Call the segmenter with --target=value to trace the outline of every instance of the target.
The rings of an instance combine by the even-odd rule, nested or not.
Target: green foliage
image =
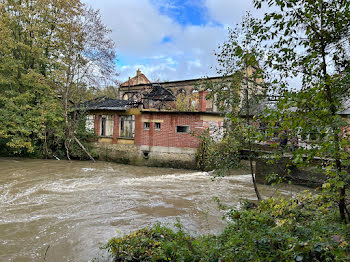
[[[175,109],[173,110],[180,111],[198,111],[198,93],[195,93],[190,95],[186,95],[182,93],[181,93],[176,96],[175,105]]]
[[[67,0],[61,1],[47,0],[19,1],[1,0],[0,5],[0,148],[0,154],[7,155],[53,157],[53,155],[63,157],[62,153],[72,149],[72,156],[82,158],[81,151],[76,148],[76,144],[71,142],[75,135],[85,139],[81,129],[75,130],[77,120],[72,115],[69,109],[73,102],[80,102],[87,97],[87,86],[113,74],[114,60],[113,42],[105,36],[109,32],[102,24],[98,12],[92,10],[85,7],[80,0]],[[69,144],[73,148],[64,148]],[[90,69],[93,63],[94,70]]]
[[[208,261],[203,258],[208,255],[207,252],[215,242],[215,237],[201,237],[195,238],[185,232],[181,224],[179,222],[175,224],[176,229],[175,231],[167,227],[157,224],[150,228],[146,228],[139,230],[134,233],[118,238],[113,238],[102,248],[106,249],[115,257],[115,261],[198,261]]]
[[[306,192],[294,199],[288,200],[281,198],[260,201],[258,206],[254,208],[250,205],[240,210],[229,210],[226,217],[230,221],[222,233],[216,236],[212,235],[200,236],[195,237],[185,232],[181,224],[177,223],[175,230],[157,224],[153,227],[139,230],[132,234],[117,238],[112,238],[105,247],[117,261],[277,261],[349,261],[350,226],[337,222],[333,206],[326,205],[322,195],[312,195]]]
[[[196,156],[197,166],[200,170],[207,171],[215,170],[218,175],[223,175],[227,171],[234,168],[238,168],[240,161],[240,152],[241,146],[239,142],[233,137],[228,135],[228,133],[221,139],[219,140],[209,134],[209,130],[207,130],[199,135],[200,145],[197,151]]]
[[[226,120],[226,132],[225,137],[226,141],[223,141],[222,145],[234,144],[234,148],[224,147],[220,147],[218,151],[212,152],[217,155],[215,159],[223,158],[220,164],[214,162],[212,165],[221,170],[230,168],[237,164],[231,165],[238,160],[237,153],[237,149],[243,149],[248,152],[247,156],[250,163],[250,168],[254,189],[259,200],[261,199],[255,179],[255,174],[253,162],[254,153],[253,150],[253,144],[258,136],[259,131],[257,124],[252,120],[254,116],[259,114],[261,110],[260,104],[262,98],[265,93],[264,78],[264,70],[260,67],[259,62],[264,56],[264,53],[260,47],[260,42],[254,31],[255,19],[248,13],[244,18],[241,23],[233,29],[229,29],[228,40],[219,46],[217,57],[218,65],[217,72],[223,76],[219,82],[209,82],[204,84],[204,89],[209,91],[207,97],[213,100],[219,110],[225,114]],[[236,161],[231,161],[227,154],[233,153],[231,157]]]
[[[88,131],[85,126],[86,122],[85,120],[86,115],[82,112],[79,112],[79,114],[77,117],[78,112],[74,112],[70,117],[72,118],[71,122],[74,123],[74,127],[73,127],[75,131],[74,135],[92,155],[93,157],[97,157],[91,151],[91,147],[88,142],[92,141],[97,138],[93,131]],[[89,156],[85,152],[74,140],[68,139],[67,143],[70,150],[70,157],[74,159],[84,160],[88,160]],[[60,148],[56,153],[59,158],[65,158],[66,154],[66,149],[63,147],[64,143],[64,139],[62,139],[59,144]],[[72,119],[75,117],[77,119]]]
[[[350,2],[341,0],[319,1],[293,0],[254,0],[255,5],[258,9],[265,3],[272,7],[273,11],[265,13],[263,20],[253,26],[256,37],[264,44],[264,48],[268,50],[265,65],[275,72],[278,77],[270,76],[271,91],[279,96],[277,107],[273,110],[268,110],[263,121],[269,124],[269,134],[276,132],[275,123],[278,123],[280,128],[277,132],[286,132],[290,139],[300,137],[303,141],[292,154],[293,164],[307,166],[315,164],[315,158],[321,167],[327,172],[334,195],[338,202],[341,219],[350,221],[350,217],[346,218],[346,210],[345,196],[349,186],[350,175],[348,171],[348,166],[350,138],[348,132],[348,123],[338,115],[346,108],[350,95],[349,90],[350,78],[349,41],[350,25]],[[297,77],[301,80],[301,85],[291,87],[287,79]]]

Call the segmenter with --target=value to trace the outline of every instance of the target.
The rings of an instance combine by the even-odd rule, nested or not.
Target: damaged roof
[[[90,110],[113,110],[124,111],[128,109],[128,106],[133,105],[135,101],[128,100],[112,99],[104,96],[105,97],[100,97],[89,101],[82,104],[78,107]]]
[[[169,91],[158,84],[152,84],[152,90],[148,93],[144,94],[144,99],[158,100],[165,101],[173,101],[175,100],[175,96]]]

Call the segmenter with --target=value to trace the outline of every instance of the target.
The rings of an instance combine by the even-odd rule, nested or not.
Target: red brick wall
[[[135,130],[134,143],[137,145],[142,145],[142,133],[143,123],[141,122],[142,116],[140,115],[135,115]]]
[[[95,119],[94,124],[94,130],[96,135],[99,136],[100,136],[100,127],[101,115],[94,115]]]
[[[203,124],[199,114],[192,114],[188,113],[180,114],[151,113],[150,113],[142,113],[142,115],[136,116],[135,123],[135,144],[138,145],[161,146],[168,147],[180,147],[197,148],[199,145],[199,139],[191,134],[183,133],[176,133],[176,126],[180,125],[183,126],[190,126],[190,131],[195,132],[201,132]],[[141,121],[146,119],[150,120],[150,129],[145,131],[144,127],[144,122]],[[155,120],[160,120],[161,126],[160,130],[155,130]]]
[[[204,112],[205,110],[206,112],[207,106],[206,96],[208,92],[206,91],[199,91],[199,98],[198,111]]]
[[[113,142],[114,144],[117,143],[117,140],[119,136],[119,115],[115,114],[114,116],[113,114]]]

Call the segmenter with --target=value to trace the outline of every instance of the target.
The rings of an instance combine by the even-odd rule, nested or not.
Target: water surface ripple
[[[158,222],[173,224],[178,216],[189,231],[200,233],[217,233],[225,224],[221,219],[222,214],[217,209],[212,197],[219,197],[223,203],[238,207],[241,198],[255,199],[250,176],[247,171],[239,170],[235,176],[213,179],[208,173],[184,170],[128,166],[104,162],[93,163],[89,162],[0,158],[0,261],[42,261],[47,250],[45,261],[88,261],[96,256],[100,256],[98,247],[117,234],[127,233],[142,227]],[[275,188],[261,185],[259,187],[265,197],[275,194]],[[282,193],[288,195],[300,188],[294,187],[284,189]]]

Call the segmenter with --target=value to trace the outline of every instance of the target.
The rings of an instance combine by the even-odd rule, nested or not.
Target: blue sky
[[[117,67],[120,74],[119,80],[123,82],[130,76],[134,76],[138,67],[152,81],[159,80],[163,81],[196,78],[216,75],[215,69],[216,63],[214,52],[219,44],[227,38],[227,27],[232,27],[240,21],[245,12],[252,9],[252,3],[248,0],[82,0],[86,3],[96,9],[100,9],[103,21],[112,31],[111,35],[116,43],[116,51],[118,55]]]
[[[204,4],[203,0],[186,1],[182,0],[164,1],[151,0],[151,4],[157,7],[157,8],[160,13],[169,17],[176,22],[184,27],[190,25],[205,26],[211,19],[208,10]]]

